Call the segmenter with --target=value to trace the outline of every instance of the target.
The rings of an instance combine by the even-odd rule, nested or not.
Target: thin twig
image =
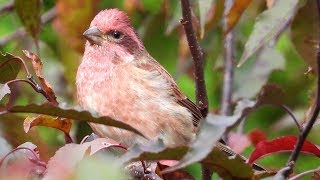
[[[27,76],[31,76],[31,75],[24,61],[25,60],[23,60],[19,57],[16,57],[12,58],[0,64],[0,68],[7,64],[8,63],[12,61],[17,60],[22,64],[25,71],[27,75]]]
[[[203,116],[206,117],[206,116],[208,112],[208,101],[204,77],[204,66],[203,53],[199,44],[196,37],[192,23],[191,10],[190,4],[189,0],[181,0],[182,13],[183,17],[181,20],[182,25],[183,25],[188,42],[190,51],[194,62],[196,90],[196,98],[197,104],[200,109]]]
[[[224,74],[222,92],[221,105],[220,114],[225,116],[230,115],[231,111],[232,91],[233,91],[234,71],[234,58],[233,31],[231,30],[225,35],[224,42]],[[224,32],[226,32],[228,28],[227,19],[227,15],[229,12],[233,4],[233,0],[225,0],[224,3],[224,27],[223,25]],[[222,138],[227,145],[228,143],[228,132],[226,131],[222,137]]]
[[[0,46],[4,46],[6,44],[10,41],[14,39],[17,39],[22,37],[26,35],[27,33],[25,29],[25,28],[22,27],[20,28],[14,32],[4,36],[0,38]],[[55,7],[49,10],[41,16],[41,24],[43,25],[48,23],[52,21],[56,16],[56,9]]]
[[[291,115],[291,117],[295,123],[297,127],[299,130],[300,132],[302,130],[301,126],[293,113],[290,108],[285,105],[283,105],[279,106],[289,114],[290,117]]]
[[[224,75],[222,91],[221,107],[220,112],[221,115],[230,115],[231,111],[232,92],[233,90],[234,70],[234,57],[233,36],[233,32],[231,29],[226,35],[224,39]],[[226,0],[224,4],[224,31],[226,31],[228,27],[227,22],[227,15],[233,4],[233,0]]]
[[[47,94],[39,85],[29,80],[25,79],[15,79],[10,81],[9,81],[5,84],[9,85],[20,82],[24,82],[29,84],[36,92],[40,93],[50,102],[49,96]]]
[[[49,96],[46,91],[44,91],[40,85],[34,80],[32,75],[29,71],[27,66],[24,60],[21,58],[17,56],[14,57],[0,64],[0,68],[6,64],[14,60],[15,60],[19,61],[22,65],[27,75],[28,80],[24,79],[15,79],[7,82],[8,85],[18,82],[25,82],[31,85],[36,92],[41,93],[50,103],[51,101],[51,100]]]
[[[27,150],[31,152],[36,159],[36,161],[41,162],[41,161],[34,150],[31,149],[26,147],[18,147],[14,149],[7,153],[4,157],[0,159],[0,168],[1,166],[4,161],[8,156],[16,151],[21,150]],[[37,164],[42,166],[46,168],[46,165],[43,163],[37,163]],[[29,159],[32,163],[33,161]]]
[[[316,61],[317,63],[317,91],[316,98],[312,115],[310,119],[307,123],[306,125],[299,134],[299,137],[294,149],[291,154],[289,158],[287,163],[290,168],[289,169],[289,170],[284,171],[283,175],[287,178],[291,173],[295,163],[299,155],[304,142],[317,118],[319,114],[320,110],[320,47],[320,42],[318,42],[317,57]],[[318,21],[318,25],[320,28],[320,0],[317,0]],[[320,34],[319,32],[319,36],[320,38]]]
[[[13,10],[14,8],[14,1],[13,0],[8,2],[7,3],[0,7],[0,14],[7,12],[9,12]]]
[[[313,173],[320,171],[320,167],[318,167],[318,168],[306,171],[302,173],[296,175],[289,179],[290,180],[297,180],[308,174]]]

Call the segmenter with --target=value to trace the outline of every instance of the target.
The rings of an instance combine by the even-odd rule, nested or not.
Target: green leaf
[[[200,0],[198,1],[199,7],[199,11],[200,27],[200,37],[202,38],[204,37],[205,29],[206,20],[207,14],[213,4],[215,0]]]
[[[106,125],[116,127],[134,132],[142,136],[143,136],[143,134],[129,125],[124,123],[120,121],[114,120],[109,117],[105,117],[99,116],[95,113],[91,113],[87,111],[69,108],[67,108],[59,107],[47,104],[40,105],[32,104],[28,104],[30,105],[20,106],[14,106],[7,111],[9,112],[1,112],[4,113],[33,113],[49,115],[53,116],[57,116],[70,119],[83,121],[97,123]]]
[[[36,39],[38,34],[40,31],[40,0],[15,0],[14,3],[15,8],[17,13],[25,28],[28,33],[35,39]]]
[[[271,73],[276,70],[280,70],[284,69],[285,65],[285,60],[281,53],[279,53],[275,48],[264,47],[260,52],[255,61],[252,65],[248,63],[242,68],[236,70],[235,81],[236,87],[233,98],[235,99],[244,98],[251,98],[255,96],[261,88],[267,81]]]
[[[266,45],[272,40],[279,36],[285,29],[291,21],[297,10],[299,2],[299,0],[281,1],[274,1],[273,7],[265,11],[257,17],[253,31],[250,36],[247,42],[246,41],[245,49],[239,62],[238,66],[240,66],[250,57],[255,53],[262,47]]]
[[[0,84],[0,102],[2,99],[6,94],[10,94],[11,93],[10,89],[7,84]]]
[[[16,78],[19,72],[21,67],[21,63],[17,60],[15,58],[17,57],[13,55],[8,53],[4,53],[4,55],[0,50],[0,83],[4,84],[5,83],[10,80],[12,80]]]

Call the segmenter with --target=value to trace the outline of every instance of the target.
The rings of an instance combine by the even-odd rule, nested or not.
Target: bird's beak
[[[101,45],[104,40],[103,33],[103,32],[99,30],[96,26],[92,26],[94,27],[91,27],[84,32],[83,35],[90,43],[90,44],[94,44]]]

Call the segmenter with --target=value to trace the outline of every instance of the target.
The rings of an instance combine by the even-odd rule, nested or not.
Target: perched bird
[[[84,108],[94,110],[100,114],[126,123],[137,129],[141,132],[149,139],[153,140],[161,137],[167,146],[187,145],[193,137],[195,129],[202,117],[200,112],[196,105],[185,96],[180,90],[169,73],[148,53],[131,24],[127,15],[123,12],[117,9],[107,9],[98,13],[92,21],[89,29],[85,31],[83,35],[87,40],[84,55],[81,63],[78,69],[76,78],[78,103]],[[102,137],[109,137],[127,146],[131,146],[135,143],[145,143],[146,139],[129,131],[94,123],[89,123],[95,133]]]

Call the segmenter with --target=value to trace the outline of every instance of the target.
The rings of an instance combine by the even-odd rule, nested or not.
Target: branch
[[[207,96],[205,83],[204,76],[204,66],[203,53],[200,46],[198,42],[193,28],[191,16],[191,9],[189,0],[181,0],[181,4],[182,14],[183,18],[181,20],[187,39],[189,47],[194,63],[194,69],[196,88],[196,102],[204,118],[205,117],[206,117],[208,113],[208,98]],[[212,173],[210,169],[204,164],[202,164],[202,179],[205,180],[211,180]]]
[[[320,167],[318,167],[318,168],[306,171],[302,173],[296,175],[289,179],[290,180],[296,180],[300,179],[304,176],[308,174],[313,173],[320,171]]]
[[[206,117],[206,116],[208,112],[208,101],[205,84],[204,75],[204,66],[203,53],[200,46],[198,42],[193,28],[191,16],[191,9],[189,0],[181,0],[182,13],[183,17],[181,20],[182,25],[183,25],[188,42],[190,51],[194,62],[196,90],[196,98],[197,104],[200,109],[203,116]]]
[[[15,60],[20,62],[24,69],[27,75],[28,80],[24,79],[15,79],[7,82],[8,85],[13,84],[19,82],[23,82],[27,83],[32,86],[32,87],[36,92],[40,93],[51,103],[50,98],[47,93],[42,89],[40,85],[37,84],[35,80],[34,80],[32,75],[29,71],[27,66],[25,62],[22,58],[18,57],[14,57],[0,64],[0,68],[6,64],[10,62]]]
[[[302,129],[301,126],[298,121],[289,107],[285,105],[281,105],[280,107],[287,112],[294,122],[299,130],[300,133]]]
[[[0,38],[0,46],[4,46],[6,44],[10,41],[14,39],[17,39],[22,37],[26,35],[27,33],[24,27],[21,27],[14,32],[4,36]],[[55,6],[54,8],[53,8],[49,10],[41,16],[41,24],[43,25],[48,23],[52,21],[56,16],[57,14]]]
[[[10,1],[2,6],[0,8],[0,14],[12,11],[14,8],[14,1],[12,1],[14,0]]]
[[[33,81],[29,79],[30,80],[24,79],[15,79],[7,82],[6,84],[9,85],[20,82],[24,82],[29,84],[35,91],[41,94],[50,102],[50,98],[44,90],[37,84],[36,84],[34,80]]]
[[[287,164],[290,168],[282,173],[286,177],[288,177],[291,173],[295,163],[300,153],[303,144],[317,118],[320,111],[320,47],[320,41],[318,41],[317,58],[316,60],[317,64],[317,91],[316,98],[312,115],[310,119],[306,125],[299,134],[299,137],[294,149],[289,158]],[[319,20],[318,21],[319,28],[320,26],[320,0],[317,0],[318,16]],[[319,36],[320,38],[320,33]]]
[[[224,39],[224,75],[222,93],[221,105],[220,114],[223,115],[230,115],[231,111],[232,92],[233,90],[234,70],[234,56],[233,37],[233,33],[231,29],[226,35]],[[228,27],[227,22],[227,15],[232,6],[233,2],[233,0],[226,0],[224,6],[224,26],[223,28],[226,33]]]

